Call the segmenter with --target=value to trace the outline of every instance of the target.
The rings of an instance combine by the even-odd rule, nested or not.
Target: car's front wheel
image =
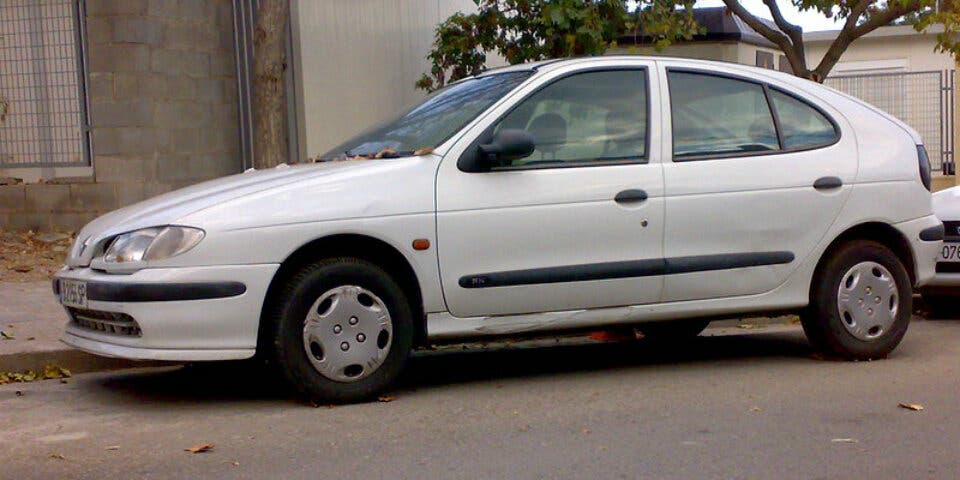
[[[887,247],[874,241],[854,240],[837,248],[819,269],[812,286],[810,307],[801,315],[803,329],[814,346],[828,353],[851,359],[884,358],[899,344],[906,332],[912,311],[912,288],[905,267],[895,254]]]
[[[326,259],[303,267],[299,272],[288,279],[273,302],[268,320],[271,326],[273,358],[291,384],[303,394],[314,401],[351,402],[370,398],[389,385],[400,373],[410,353],[413,337],[412,310],[399,284],[385,271],[376,265],[360,259],[345,257]]]

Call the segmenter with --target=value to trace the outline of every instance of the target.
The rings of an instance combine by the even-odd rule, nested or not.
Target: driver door
[[[448,310],[457,317],[530,313],[652,303],[660,299],[663,279],[660,273],[664,222],[663,175],[659,161],[660,129],[659,89],[648,74],[654,63],[638,60],[632,68],[598,66],[554,72],[513,96],[522,100],[502,103],[458,141],[443,159],[437,177],[437,237],[442,286]],[[462,172],[456,164],[461,155],[472,155],[478,139],[504,128],[524,129],[534,137],[536,149],[529,157],[499,165],[482,172]]]

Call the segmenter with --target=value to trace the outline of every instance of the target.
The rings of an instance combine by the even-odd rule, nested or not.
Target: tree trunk
[[[289,0],[261,0],[254,32],[253,46],[254,59],[253,100],[253,133],[254,137],[253,154],[254,167],[258,169],[271,167],[287,162],[288,147],[287,138],[285,86],[284,73],[286,69],[286,35],[289,16]]]

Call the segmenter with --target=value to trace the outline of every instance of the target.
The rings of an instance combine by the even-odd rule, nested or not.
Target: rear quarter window
[[[835,142],[838,136],[833,123],[814,107],[794,97],[774,89],[770,89],[770,96],[778,117],[784,149],[801,149],[825,145]]]

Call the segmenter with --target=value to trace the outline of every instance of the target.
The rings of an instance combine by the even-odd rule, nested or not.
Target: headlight
[[[103,259],[104,263],[123,263],[142,262],[166,259],[184,253],[198,244],[204,237],[203,230],[187,227],[168,226],[147,228],[119,235],[111,243],[104,255]]]

